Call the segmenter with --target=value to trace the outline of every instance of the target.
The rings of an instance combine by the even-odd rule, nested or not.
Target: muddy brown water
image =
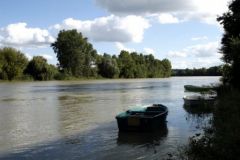
[[[184,85],[188,84],[197,85],[201,85],[219,82],[219,77],[173,77],[164,79],[145,79],[123,80],[100,80],[78,81],[60,81],[36,82],[0,83],[0,159],[102,159],[161,159],[169,153],[174,153],[177,147],[187,143],[189,136],[193,135],[201,131],[201,127],[206,115],[201,117],[192,115],[183,108]],[[166,126],[155,132],[151,133],[142,133],[132,132],[130,133],[118,132],[115,116],[119,113],[137,105],[153,104],[154,103],[161,103],[167,106],[169,110]]]

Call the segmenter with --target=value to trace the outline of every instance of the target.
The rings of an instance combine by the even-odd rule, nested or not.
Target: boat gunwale
[[[168,108],[166,106],[162,105],[160,106],[165,110],[163,111],[133,111],[129,110],[122,113],[132,112],[137,113],[143,113],[143,114],[143,115],[129,115],[129,114],[123,117],[118,117],[118,116],[117,114],[116,119],[121,118],[136,117],[146,119],[151,119],[159,117],[163,115],[168,114]],[[156,112],[160,112],[160,113],[153,116],[148,116],[144,115],[144,114],[145,113],[158,113]],[[151,107],[150,105],[149,107]]]
[[[214,101],[217,99],[214,97],[202,97],[200,96],[196,97],[188,96],[184,96],[183,99],[185,101]]]
[[[169,112],[168,111],[164,111],[165,112],[160,113],[153,116],[147,116],[147,115],[129,115],[127,117],[139,117],[140,118],[152,119],[153,118],[159,117],[159,116],[163,115]],[[149,111],[148,113],[150,112],[150,113],[154,113],[154,111]],[[140,113],[144,113],[144,112],[140,112]],[[146,112],[145,112],[146,113]]]

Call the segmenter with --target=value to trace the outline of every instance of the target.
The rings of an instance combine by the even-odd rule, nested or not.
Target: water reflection
[[[120,132],[118,133],[118,137],[117,141],[118,145],[126,144],[131,145],[160,145],[163,140],[167,137],[168,133],[168,131],[167,124],[165,124],[158,129],[158,130],[151,132]]]
[[[93,98],[89,95],[61,95],[63,96],[59,96],[58,100],[60,105],[58,109],[59,111],[59,131],[62,135],[63,137],[72,135],[80,132],[84,130],[85,128],[90,127],[88,122],[91,115],[89,114],[93,113],[92,109],[94,108],[86,106],[89,102],[93,102]]]
[[[191,125],[192,126],[193,126],[198,129],[203,129],[207,127],[208,126],[209,126],[210,121],[212,117],[212,109],[210,108],[206,108],[203,106],[195,106],[183,105],[183,107],[187,113],[186,118],[186,119]]]
[[[208,114],[212,113],[214,108],[213,106],[197,105],[192,106],[186,105],[184,103],[183,107],[185,111],[191,114],[200,115],[204,114]]]
[[[90,84],[77,84],[67,85],[47,86],[34,86],[34,89],[33,87],[32,92],[69,92],[73,93],[85,92],[83,93],[94,91],[94,92],[117,91],[122,91],[122,92],[130,90],[157,90],[160,88],[167,88],[171,87],[171,83],[167,81],[165,82],[160,83],[156,82],[152,82],[145,84],[144,84],[141,82],[135,82],[127,83],[123,81],[120,81],[118,84],[114,83],[102,83]]]

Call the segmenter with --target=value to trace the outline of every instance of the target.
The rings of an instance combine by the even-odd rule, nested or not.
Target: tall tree
[[[222,43],[221,51],[223,55],[222,59],[224,60],[227,66],[224,71],[228,72],[227,73],[223,73],[224,77],[224,82],[229,83],[235,87],[240,88],[240,63],[239,59],[240,57],[240,53],[238,48],[240,36],[240,0],[235,0],[230,3],[229,7],[229,11],[225,13],[220,17],[217,19],[223,26],[225,32],[222,38],[221,45]]]
[[[171,76],[171,72],[172,68],[171,63],[168,59],[163,59],[162,61],[163,71],[164,75],[162,76],[166,77],[170,77]]]
[[[129,52],[127,51],[121,51],[118,59],[118,63],[120,70],[120,77],[125,78],[135,78],[134,75],[135,65],[133,60]]]
[[[98,64],[98,70],[99,74],[103,77],[110,78],[114,78],[118,77],[119,73],[119,70],[116,59],[111,57],[111,56],[105,53],[104,54],[101,59],[101,60]]]
[[[0,73],[0,78],[3,79],[12,80],[15,78],[22,76],[23,72],[23,71],[26,67],[28,62],[28,60],[24,54],[19,51],[15,50],[17,49],[11,48],[6,47],[2,49],[0,49],[0,68],[1,66]]]
[[[94,50],[92,44],[89,43],[87,38],[83,37],[83,35],[75,30],[61,30],[58,35],[57,40],[53,43],[51,45],[54,51],[57,55],[57,56],[59,63],[59,67],[65,71],[69,74],[78,77],[82,77],[80,76],[88,77],[93,75],[95,71],[93,66],[94,66],[96,54],[96,50]]]
[[[40,56],[35,56],[28,64],[28,65],[25,71],[24,70],[25,74],[27,74],[31,75],[34,79],[35,80],[52,80],[54,77],[58,72],[57,68],[55,66],[51,65],[48,64],[46,59],[44,57]]]
[[[4,62],[4,61],[3,57],[4,58],[2,53],[1,55],[1,48],[0,50],[0,79],[2,79],[1,75],[2,77],[2,71],[3,73],[2,68]]]

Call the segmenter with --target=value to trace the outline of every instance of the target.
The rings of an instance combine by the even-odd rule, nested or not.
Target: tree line
[[[172,76],[222,76],[223,65],[222,67],[222,65],[220,66],[215,66],[208,68],[203,68],[195,69],[197,68],[189,69],[190,68],[182,69],[173,69],[172,72]]]
[[[25,54],[13,48],[6,47],[1,49],[0,50],[0,79],[5,80],[10,80],[10,81],[15,79],[20,80],[33,80],[31,79],[40,80],[49,80],[53,79],[56,74],[58,73],[58,69],[53,65],[47,63],[47,61],[44,57],[40,56],[36,56],[34,57],[29,61],[25,55]]]
[[[145,54],[135,52],[121,51],[118,56],[105,53],[102,55],[98,54],[86,37],[76,30],[61,30],[58,35],[57,39],[51,46],[56,54],[59,63],[56,66],[49,64],[45,58],[41,56],[35,56],[29,61],[24,53],[8,46],[0,49],[0,79],[5,80],[61,80],[73,78],[96,78],[100,77],[107,78],[159,78],[171,76],[171,63],[168,59],[158,60],[152,54],[148,55],[143,55]]]

